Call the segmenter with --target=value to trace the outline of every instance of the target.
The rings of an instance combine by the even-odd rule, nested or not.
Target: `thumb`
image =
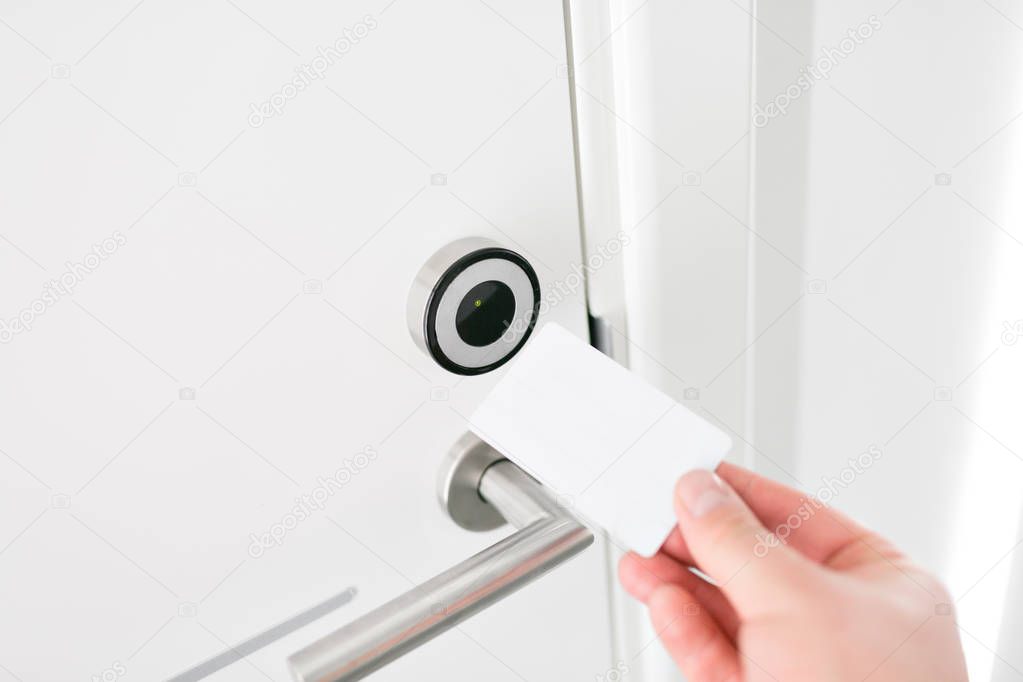
[[[725,482],[710,471],[696,470],[683,475],[676,486],[674,503],[680,529],[698,568],[712,578],[729,599],[740,616],[747,616],[789,603],[798,592],[804,591],[813,572],[813,565],[792,549],[782,544],[765,527],[737,493]]]

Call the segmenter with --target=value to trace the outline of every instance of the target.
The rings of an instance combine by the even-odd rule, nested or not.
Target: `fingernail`
[[[692,517],[699,518],[707,514],[728,500],[728,493],[721,479],[712,472],[705,470],[697,470],[688,473],[681,478],[677,485],[676,492],[683,506]]]

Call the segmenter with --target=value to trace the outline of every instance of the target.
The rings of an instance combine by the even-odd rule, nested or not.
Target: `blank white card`
[[[696,468],[714,469],[732,446],[727,435],[563,328],[550,322],[528,343],[471,418],[472,431],[556,493],[576,513],[606,530],[616,543],[648,557],[659,549],[676,523],[672,501],[674,484],[683,473]]]

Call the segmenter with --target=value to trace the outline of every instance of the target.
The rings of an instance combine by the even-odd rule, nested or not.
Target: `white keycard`
[[[520,353],[471,418],[471,430],[562,498],[569,509],[606,530],[614,542],[647,557],[657,552],[676,523],[672,500],[674,485],[682,474],[696,468],[714,469],[732,446],[729,436],[558,325],[547,323]]]

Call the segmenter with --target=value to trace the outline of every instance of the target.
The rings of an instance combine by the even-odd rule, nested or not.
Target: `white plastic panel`
[[[581,257],[568,89],[562,8],[549,2],[365,2],[288,5],[246,0],[208,3],[151,1],[140,3],[0,3],[0,318],[9,321],[31,306],[48,280],[58,280],[108,237],[116,246],[74,284],[74,295],[57,295],[0,346],[0,533],[0,680],[108,679],[162,679],[350,587],[358,594],[335,613],[214,676],[216,680],[286,679],[285,655],[496,540],[507,531],[470,535],[443,516],[433,489],[439,463],[493,376],[460,379],[440,369],[414,345],[405,326],[405,299],[414,274],[435,249],[462,236],[486,236],[519,251],[535,265],[544,293],[566,277]],[[595,548],[551,575],[380,673],[378,679],[588,679],[610,665],[604,554]],[[582,335],[587,332],[582,288],[565,294],[544,315]],[[339,57],[327,50],[348,31],[357,38]],[[302,90],[287,85],[315,70]]]

